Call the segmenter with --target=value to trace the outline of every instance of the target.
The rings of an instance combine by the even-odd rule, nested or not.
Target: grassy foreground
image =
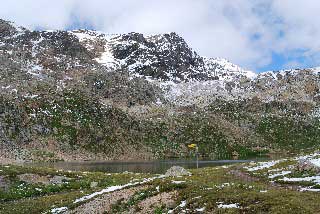
[[[0,166],[0,213],[61,213],[107,213],[320,213],[320,207],[319,198],[320,192],[316,192],[320,186],[310,181],[306,182],[302,181],[294,182],[285,181],[284,177],[298,177],[315,176],[314,172],[308,171],[301,173],[294,171],[293,166],[297,163],[297,159],[287,159],[265,165],[254,163],[238,164],[226,166],[191,170],[192,176],[166,177],[148,174],[124,173],[76,172],[57,171],[52,169],[38,168],[28,168],[17,166]],[[75,200],[106,188],[131,183],[130,185],[85,199],[75,204]],[[312,191],[301,191],[306,187],[312,187]],[[142,180],[153,177],[149,180]],[[63,207],[63,209],[53,209]]]

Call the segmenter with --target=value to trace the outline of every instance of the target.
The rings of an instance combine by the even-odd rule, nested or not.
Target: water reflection
[[[196,168],[196,161],[192,160],[158,160],[154,161],[110,161],[96,162],[92,161],[84,162],[67,162],[45,163],[32,163],[31,166],[41,166],[52,167],[58,169],[70,170],[77,171],[91,171],[112,172],[110,173],[119,172],[123,172],[127,171],[131,172],[150,173],[163,173],[172,166],[176,165],[181,166],[185,168]],[[259,159],[241,160],[203,160],[199,161],[199,168],[203,167],[218,166],[231,164],[236,163],[240,163],[252,161],[261,160],[260,157]]]

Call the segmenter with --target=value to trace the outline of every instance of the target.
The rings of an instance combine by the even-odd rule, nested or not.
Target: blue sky
[[[222,57],[249,70],[261,71],[320,66],[320,19],[316,18],[320,10],[320,0],[234,0],[230,1],[224,0],[153,0],[116,0],[58,0],[54,1],[44,0],[9,0],[1,3],[0,14],[1,18],[13,21],[31,29],[76,29],[81,28],[94,29],[109,33],[140,32],[146,34],[153,34],[171,32],[178,32],[189,44],[194,49],[201,55],[212,57]]]
[[[316,67],[320,66],[319,64],[316,64],[316,62],[308,61],[307,57],[304,56],[302,50],[299,55],[299,51],[291,51],[294,52],[298,52],[296,55],[292,56],[288,56],[288,53],[279,54],[273,52],[272,55],[272,59],[271,63],[260,68],[259,71],[278,70],[284,69],[299,68],[305,68]]]

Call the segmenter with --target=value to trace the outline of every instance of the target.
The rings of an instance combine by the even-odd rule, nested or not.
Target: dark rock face
[[[119,59],[126,59],[128,69],[133,66],[133,71],[145,76],[150,76],[156,79],[165,80],[169,80],[173,79],[179,81],[187,81],[191,79],[197,79],[201,80],[208,79],[208,76],[205,71],[203,59],[194,52],[181,37],[174,33],[152,36],[145,38],[142,34],[134,33],[120,36],[116,38],[120,43],[112,46],[114,56]],[[193,70],[198,70],[202,71],[198,74],[194,74]]]
[[[44,32],[32,31],[27,31],[23,34],[19,34],[15,37],[12,37],[5,40],[6,45],[8,50],[12,48],[15,51],[19,52],[20,57],[28,58],[25,60],[35,60],[45,58],[55,58],[52,56],[58,56],[60,59],[64,57],[64,58],[73,60],[78,59],[83,61],[83,63],[87,63],[92,62],[92,56],[88,50],[81,45],[78,39],[73,35],[63,31]]]
[[[11,23],[10,25],[10,22],[0,19],[0,38],[11,36],[17,32],[17,30],[12,25]]]
[[[146,40],[143,35],[144,34],[134,33],[129,33],[129,34],[121,36],[120,39],[123,43],[117,44],[113,47],[113,52],[115,57],[119,59],[124,59],[136,52],[138,51],[138,53],[137,54],[131,57],[137,57],[142,53],[140,49],[139,51],[140,45],[148,45],[147,41]],[[131,45],[126,45],[125,41],[126,42],[127,42]]]
[[[55,32],[48,32],[42,33],[40,34],[44,41],[40,43],[42,47],[49,47],[49,49],[53,49],[53,54],[56,55],[60,55],[58,54],[69,56],[72,58],[77,58],[81,60],[87,61],[91,59],[91,58],[90,54],[87,49],[82,46],[79,41],[76,37],[66,32],[62,31],[59,31]]]

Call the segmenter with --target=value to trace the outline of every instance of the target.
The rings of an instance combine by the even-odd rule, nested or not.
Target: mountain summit
[[[106,35],[92,31],[82,30],[70,32],[78,37],[81,43],[96,54],[100,55],[96,61],[112,69],[126,69],[132,74],[147,76],[151,78],[166,81],[183,82],[195,80],[213,80],[223,73],[230,72],[237,72],[238,74],[245,75],[245,71],[239,67],[223,59],[208,59],[200,56],[187,45],[183,38],[174,33],[155,35],[145,37],[142,33],[132,33],[121,35]],[[99,40],[100,46],[95,46]],[[103,49],[100,48],[103,44]]]

